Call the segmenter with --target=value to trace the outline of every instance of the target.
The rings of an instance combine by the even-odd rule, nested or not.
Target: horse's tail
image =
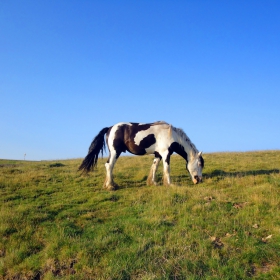
[[[89,172],[92,168],[93,170],[97,164],[98,158],[99,153],[101,152],[102,157],[103,155],[103,153],[106,147],[105,146],[105,141],[104,136],[107,132],[109,129],[109,127],[104,127],[93,140],[89,148],[88,154],[87,155],[84,159],[82,163],[79,168],[79,171]]]

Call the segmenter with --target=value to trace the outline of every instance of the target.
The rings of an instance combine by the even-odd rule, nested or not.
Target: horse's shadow
[[[252,176],[266,175],[279,174],[280,170],[279,169],[275,169],[265,170],[264,169],[256,170],[229,172],[224,171],[224,170],[217,169],[213,171],[208,173],[203,173],[203,179],[207,180],[208,179],[212,179],[221,180],[228,177],[234,177],[239,178],[254,175]],[[147,176],[144,176],[142,179],[138,180],[123,180],[121,184],[119,186],[118,184],[118,189],[136,188],[143,187],[147,186],[146,179],[147,181]],[[185,184],[188,180],[191,184],[191,180],[188,174],[183,174],[179,176],[173,175],[175,176],[171,176],[172,182],[176,185],[180,186]],[[163,184],[163,178],[161,173],[157,177],[158,186],[162,186]]]
[[[243,177],[253,175],[253,176],[264,175],[279,174],[280,172],[280,170],[278,169],[262,170],[264,169],[258,170],[239,171],[237,172],[227,172],[223,170],[221,170],[217,169],[209,173],[205,173],[203,174],[204,178],[209,179],[215,178],[232,177]]]

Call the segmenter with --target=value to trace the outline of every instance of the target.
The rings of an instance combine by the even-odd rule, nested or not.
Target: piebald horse
[[[133,154],[137,155],[154,154],[154,158],[147,181],[147,185],[156,185],[156,173],[159,163],[163,158],[163,177],[164,185],[171,185],[170,174],[170,157],[174,151],[186,160],[186,167],[190,174],[192,180],[194,184],[202,182],[202,170],[204,166],[204,161],[202,156],[202,152],[198,152],[195,146],[190,140],[183,130],[176,128],[169,124],[163,121],[158,122],[144,124],[128,122],[118,123],[110,127],[106,127],[101,130],[93,140],[91,144],[87,155],[78,169],[88,172],[96,166],[99,153],[103,154],[105,147],[105,141],[104,137],[106,133],[106,141],[109,151],[109,158],[105,165],[106,169],[106,178],[103,187],[109,190],[115,190],[117,187],[113,180],[113,169],[116,162],[121,153],[127,151]]]

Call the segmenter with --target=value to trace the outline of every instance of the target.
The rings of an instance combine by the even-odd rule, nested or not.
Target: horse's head
[[[196,184],[202,182],[202,170],[204,166],[204,160],[202,156],[202,152],[200,152],[196,155],[191,157],[188,163],[187,164],[187,168],[191,176],[191,178],[194,184]]]

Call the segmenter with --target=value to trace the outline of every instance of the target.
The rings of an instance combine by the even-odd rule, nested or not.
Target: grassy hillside
[[[104,167],[105,159],[99,161],[97,171],[87,176],[81,176],[77,169],[82,160],[48,161],[37,162],[0,160],[0,279],[232,279],[280,279],[280,151],[263,151],[265,152],[205,154],[204,184],[193,185],[185,169],[185,162],[177,155],[171,157],[171,178],[176,186],[169,187],[159,186],[146,186],[146,180],[153,158],[149,156],[139,157],[120,157],[114,170],[115,180],[122,188],[113,193],[102,189],[105,172]],[[162,164],[158,175],[160,181],[162,177]]]

